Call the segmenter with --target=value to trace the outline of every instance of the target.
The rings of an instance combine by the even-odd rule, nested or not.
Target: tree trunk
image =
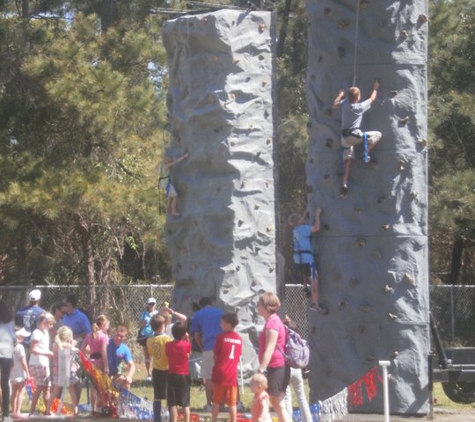
[[[459,236],[455,240],[453,244],[451,259],[451,267],[450,271],[449,284],[457,284],[459,278],[462,265],[462,258],[465,245],[463,238]]]
[[[75,215],[76,224],[81,241],[81,246],[83,254],[86,286],[88,287],[86,295],[87,294],[88,311],[92,313],[94,305],[96,301],[95,280],[93,246],[91,230],[90,226],[79,213]]]
[[[276,53],[277,57],[281,57],[283,54],[286,36],[287,34],[288,24],[291,7],[291,0],[286,0],[285,3],[283,15],[282,20],[282,24],[278,41]]]

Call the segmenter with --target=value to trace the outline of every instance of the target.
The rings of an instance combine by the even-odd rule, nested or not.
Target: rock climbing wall
[[[428,410],[428,384],[429,324],[427,215],[427,94],[426,90],[428,33],[428,0],[307,0],[309,38],[307,90],[310,117],[307,174],[310,206],[313,211],[318,203],[325,209],[322,218],[323,229],[314,242],[320,276],[321,300],[329,310],[328,316],[311,313],[309,338],[313,349],[310,383],[310,402],[330,397],[362,376],[381,360],[390,360],[390,409],[392,413],[425,414]],[[375,78],[380,78],[381,83],[378,98],[363,120],[363,129],[382,131],[382,140],[374,151],[375,164],[366,164],[358,157],[351,167],[348,196],[339,197],[343,167],[340,144],[341,114],[339,110],[332,110],[332,103],[339,90],[350,88],[355,77],[364,99],[368,98]],[[383,412],[381,383],[378,397],[357,410]],[[356,158],[363,151],[356,148]]]
[[[247,369],[251,368],[256,357],[252,343],[257,337],[255,322],[257,318],[255,307],[260,291],[276,291],[276,235],[274,185],[274,112],[273,108],[274,68],[273,18],[271,13],[230,10],[182,17],[165,23],[162,33],[169,67],[169,84],[168,103],[171,137],[170,151],[176,158],[188,150],[190,157],[176,166],[172,173],[172,181],[177,189],[179,218],[168,217],[166,225],[166,240],[172,261],[175,284],[171,306],[190,314],[192,301],[207,295],[219,306],[227,310],[239,310],[240,324],[238,328],[246,342],[244,361]]]

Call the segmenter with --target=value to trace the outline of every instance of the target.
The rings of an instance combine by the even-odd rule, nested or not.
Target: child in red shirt
[[[178,413],[177,406],[181,406],[184,414],[184,422],[190,422],[190,399],[191,379],[188,368],[188,359],[191,352],[191,344],[189,341],[186,327],[182,322],[178,321],[172,327],[172,333],[174,340],[165,344],[165,348],[168,359],[169,366],[168,373],[168,380],[167,401],[169,409],[170,422],[176,422]]]
[[[224,332],[217,336],[214,351],[214,357],[215,361],[213,366],[212,379],[214,386],[214,390],[212,414],[212,422],[216,422],[219,411],[220,404],[224,403],[229,407],[230,419],[231,422],[236,422],[238,394],[237,381],[237,369],[242,352],[242,337],[234,330],[238,323],[238,318],[236,313],[229,312],[222,315],[221,320],[221,327]]]

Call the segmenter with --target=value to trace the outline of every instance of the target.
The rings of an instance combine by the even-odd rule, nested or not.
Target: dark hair
[[[221,319],[225,322],[229,324],[234,328],[238,325],[239,321],[237,314],[233,312],[227,312],[221,316]]]
[[[57,304],[52,305],[51,309],[51,313],[53,314],[58,310],[62,311],[62,307],[64,306],[64,303],[58,302],[60,303],[55,303]]]
[[[160,330],[161,328],[165,323],[165,319],[162,315],[158,314],[156,314],[151,318],[150,325],[151,327],[154,332],[156,332]]]
[[[77,308],[78,301],[78,297],[74,294],[70,294],[66,296],[66,301],[70,303],[74,308]]]
[[[12,321],[13,320],[13,316],[11,308],[3,299],[0,299],[0,323],[8,323]]]
[[[186,327],[182,322],[178,321],[172,325],[172,332],[173,338],[176,340],[178,340],[182,339],[185,335],[187,331]]]
[[[202,308],[208,306],[212,304],[212,302],[210,298],[205,296],[205,297],[200,298],[199,303],[200,307]]]

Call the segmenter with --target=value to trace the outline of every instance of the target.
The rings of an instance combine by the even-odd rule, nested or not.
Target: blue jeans
[[[9,383],[10,375],[12,364],[12,358],[6,358],[0,357],[0,371],[1,383],[2,401],[2,405],[3,417],[9,416],[10,402],[10,388]]]

